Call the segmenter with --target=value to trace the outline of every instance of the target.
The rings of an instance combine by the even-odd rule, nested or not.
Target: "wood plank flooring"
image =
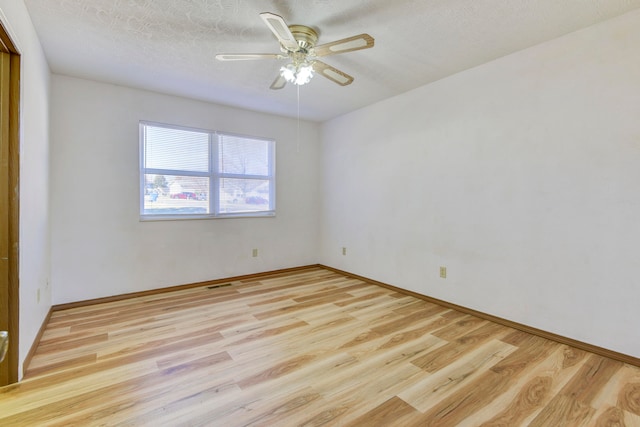
[[[467,315],[321,268],[310,269],[235,282],[228,286],[211,289],[203,287],[54,312],[23,382],[0,389],[0,425],[5,426],[320,426],[640,426],[640,368],[635,367]]]

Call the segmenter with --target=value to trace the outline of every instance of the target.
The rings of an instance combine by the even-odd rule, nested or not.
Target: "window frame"
[[[276,217],[276,143],[275,139],[227,132],[149,121],[140,120],[139,126],[139,216],[141,221],[175,220],[210,219],[264,217]],[[208,171],[204,172],[199,171],[147,168],[145,162],[145,130],[147,126],[203,133],[208,135]],[[145,192],[146,182],[145,178],[146,174],[198,177],[209,178],[209,213],[199,214],[150,214],[144,212],[145,204]],[[268,175],[261,175],[223,173],[219,171],[219,143],[222,136],[262,141],[268,142]],[[269,181],[269,202],[266,210],[238,212],[220,212],[220,183],[221,179],[249,179]]]

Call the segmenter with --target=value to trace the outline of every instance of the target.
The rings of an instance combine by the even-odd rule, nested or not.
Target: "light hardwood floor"
[[[311,269],[242,281],[213,289],[202,287],[54,312],[23,382],[0,389],[0,425],[15,426],[161,425],[216,426],[306,426],[329,425],[352,426],[640,426],[640,368],[553,342],[320,268]]]

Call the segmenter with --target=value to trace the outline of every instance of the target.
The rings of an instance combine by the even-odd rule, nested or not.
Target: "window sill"
[[[241,218],[271,218],[276,216],[275,211],[268,211],[266,212],[252,212],[230,213],[215,215],[157,215],[140,215],[140,222],[157,221],[168,221],[191,220],[201,220]]]

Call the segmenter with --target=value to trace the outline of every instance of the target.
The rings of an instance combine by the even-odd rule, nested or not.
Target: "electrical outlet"
[[[446,278],[447,276],[447,271],[446,267],[442,266],[440,266],[440,277],[442,278]]]
[[[342,247],[342,255],[346,255],[347,253],[347,249],[346,247]]]
[[[258,257],[258,249],[256,248],[255,247],[252,251],[252,257]]]
[[[40,288],[38,288],[37,291],[37,303],[41,302],[40,301]]]

